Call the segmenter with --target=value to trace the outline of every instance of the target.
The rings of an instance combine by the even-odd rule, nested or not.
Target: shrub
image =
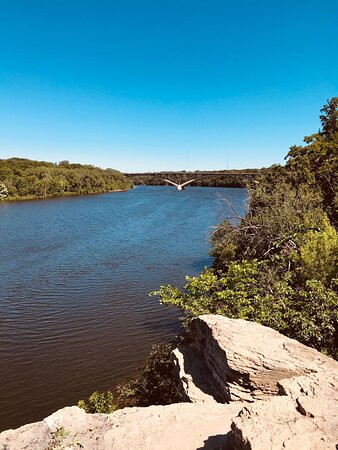
[[[81,399],[78,403],[78,407],[85,409],[84,410],[89,413],[103,413],[110,414],[118,408],[114,402],[113,395],[111,391],[101,393],[95,390],[90,396],[87,402]]]
[[[257,322],[275,329],[305,344],[335,356],[335,339],[337,328],[338,313],[337,309],[338,299],[333,280],[331,289],[325,287],[319,280],[307,280],[303,288],[294,287],[291,273],[287,273],[282,277],[269,267],[268,261],[253,261],[232,262],[225,273],[217,273],[211,269],[205,269],[199,277],[188,277],[183,291],[173,286],[162,286],[159,291],[151,294],[158,295],[162,304],[172,304],[193,315],[208,314],[220,314],[232,318],[239,318]]]
[[[115,396],[109,391],[105,393],[94,392],[89,398],[87,402],[80,400],[78,406],[91,413],[110,413],[120,408],[136,406],[165,405],[182,401],[181,389],[176,376],[176,370],[171,355],[174,345],[172,344],[157,344],[152,347],[150,354],[139,376],[117,387],[117,392]]]
[[[319,194],[314,193],[305,186],[301,186],[296,190],[289,185],[283,183],[272,189],[261,185],[254,190],[249,192],[249,208],[246,215],[239,224],[233,225],[233,221],[226,221],[218,226],[212,238],[213,248],[212,254],[215,258],[215,267],[223,268],[233,261],[242,261],[246,259],[276,260],[276,255],[282,255],[285,269],[289,269],[292,262],[293,251],[298,248],[298,240],[303,233],[320,227],[323,223],[325,215],[321,207]]]
[[[138,377],[118,387],[119,396],[118,401],[120,407],[134,406],[165,405],[182,401],[181,389],[177,380],[176,371],[171,355],[174,345],[172,344],[161,344],[152,346],[150,354],[143,369]]]
[[[338,234],[334,227],[331,226],[327,218],[325,218],[322,226],[317,230],[311,230],[304,234],[303,238],[303,242],[294,258],[298,266],[299,276],[303,279],[316,279],[324,283],[330,283],[333,279],[338,277]]]
[[[298,291],[294,290],[290,298],[289,306],[285,313],[285,328],[281,331],[305,344],[315,348],[337,359],[338,355],[337,351],[338,345],[337,339],[338,327],[338,309],[337,280],[333,280],[331,285],[332,289],[325,287],[320,281],[314,280],[308,280],[304,288]]]

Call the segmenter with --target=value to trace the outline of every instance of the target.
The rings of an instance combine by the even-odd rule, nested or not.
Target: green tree
[[[322,124],[322,130],[320,134],[327,139],[333,139],[338,131],[338,97],[333,97],[329,100],[327,100],[327,104],[321,109],[322,115],[320,115],[320,119]]]
[[[299,251],[294,253],[295,271],[301,280],[315,279],[320,281],[325,284],[330,284],[333,279],[338,278],[338,235],[336,229],[330,225],[328,218],[324,218],[323,224],[320,228],[306,232],[300,239]]]
[[[322,124],[322,130],[315,134],[304,138],[306,146],[292,146],[286,157],[287,161],[283,176],[295,187],[300,184],[306,184],[314,190],[318,191],[322,197],[323,202],[323,206],[336,225],[338,220],[338,117],[338,97],[333,97],[322,110],[321,120]]]
[[[71,164],[67,161],[63,161],[57,165],[52,163],[41,161],[35,161],[19,158],[12,158],[5,160],[0,160],[0,178],[8,189],[8,198],[33,197],[45,197],[59,195],[64,195],[70,193],[96,193],[113,191],[117,189],[127,189],[133,186],[131,181],[118,171],[111,169],[104,170],[90,165]]]
[[[160,290],[152,293],[160,298],[161,304],[177,306],[190,315],[213,314],[220,314],[228,317],[254,321],[273,328],[305,344],[337,357],[337,348],[335,340],[338,322],[338,297],[335,287],[335,279],[330,287],[326,287],[319,280],[307,280],[302,288],[294,286],[291,274],[286,274],[281,278],[276,277],[276,273],[270,269],[267,261],[261,262],[252,259],[252,261],[232,262],[225,273],[216,273],[211,269],[206,269],[197,277],[187,277],[187,282],[183,290],[173,286],[162,286]]]

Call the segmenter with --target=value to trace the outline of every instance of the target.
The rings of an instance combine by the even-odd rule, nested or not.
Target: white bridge
[[[179,191],[184,190],[185,186],[191,183],[197,179],[192,179],[186,182],[179,184],[167,179],[163,178],[163,180],[175,186]]]

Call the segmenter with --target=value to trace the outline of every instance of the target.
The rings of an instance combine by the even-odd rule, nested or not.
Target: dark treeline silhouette
[[[33,198],[57,196],[76,194],[87,194],[107,192],[117,190],[124,190],[132,187],[132,182],[117,170],[109,169],[103,169],[90,165],[74,164],[67,161],[62,161],[59,163],[55,163],[18,158],[12,158],[8,159],[0,159],[0,184],[2,191],[2,198]]]
[[[158,172],[136,173],[126,173],[125,175],[132,180],[135,185],[166,185],[165,178],[177,183],[183,183],[194,178],[196,180],[190,184],[193,186],[214,187],[241,187],[245,186],[261,173],[261,169],[244,169],[242,170],[237,170],[203,171],[170,171]]]

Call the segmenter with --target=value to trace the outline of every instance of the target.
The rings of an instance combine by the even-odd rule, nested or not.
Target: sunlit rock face
[[[67,448],[137,450],[250,449],[254,450],[271,449],[335,449],[338,441],[337,405],[338,363],[331,359],[273,330],[255,323],[213,315],[204,315],[194,320],[191,325],[194,339],[190,346],[176,348],[172,356],[177,368],[177,374],[186,402],[164,406],[152,406],[144,408],[126,408],[110,414],[87,414],[76,406],[63,408],[42,421],[0,433],[0,449],[12,450],[25,449],[63,449]]]
[[[199,404],[211,405],[215,402],[225,402],[229,406],[240,405],[240,411],[231,419],[231,430],[227,436],[227,448],[240,449],[322,449],[335,448],[338,441],[338,363],[316,351],[267,327],[248,321],[229,319],[223,316],[205,315],[194,320],[191,327],[194,337],[193,346],[177,348],[174,353],[178,374],[186,400]]]

